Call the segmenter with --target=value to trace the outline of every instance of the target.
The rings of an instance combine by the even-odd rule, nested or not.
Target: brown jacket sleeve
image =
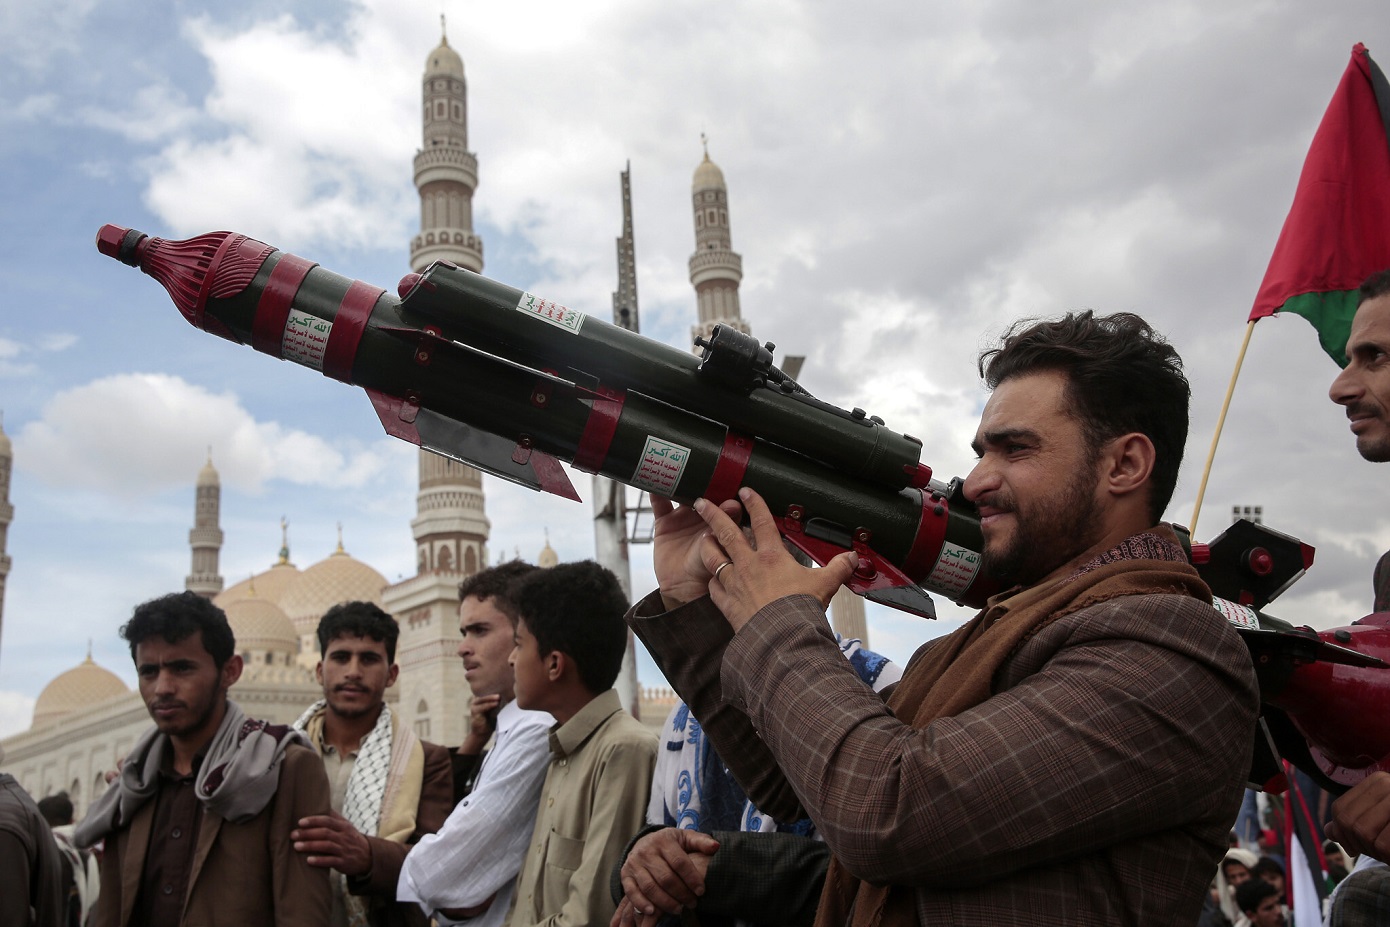
[[[379,895],[394,904],[400,871],[409,849],[425,834],[437,832],[453,809],[453,778],[451,758],[448,749],[442,746],[422,741],[424,752],[424,767],[420,802],[418,807],[416,829],[405,844],[371,836],[367,837],[372,853],[371,869],[367,875],[349,880],[350,891],[358,895]]]
[[[328,869],[311,866],[307,863],[307,855],[294,851],[290,835],[304,816],[331,814],[330,788],[321,759],[313,749],[293,744],[286,751],[275,800],[269,836],[273,864],[274,924],[278,927],[328,927],[331,915],[331,889]]]

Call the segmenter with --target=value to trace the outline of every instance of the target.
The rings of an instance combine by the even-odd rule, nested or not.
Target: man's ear
[[[399,665],[395,663],[392,663],[389,669],[386,683],[386,687],[389,688],[395,684],[397,680],[399,672]]]
[[[1113,496],[1126,496],[1149,487],[1156,459],[1156,451],[1152,442],[1145,434],[1135,432],[1123,435],[1107,443],[1102,453],[1101,474],[1105,487]]]
[[[234,653],[222,667],[222,683],[224,689],[230,689],[241,677],[244,665],[241,655]]]
[[[318,684],[321,688],[324,682],[323,671],[323,661],[321,660],[317,662],[315,669],[315,677]]]
[[[548,680],[553,683],[559,681],[573,665],[571,658],[560,650],[554,650],[543,657],[543,663],[545,667]]]

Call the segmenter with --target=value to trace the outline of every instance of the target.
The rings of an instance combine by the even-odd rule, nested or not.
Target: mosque
[[[489,563],[482,477],[478,470],[421,449],[416,516],[410,521],[416,548],[417,575],[393,583],[342,548],[302,570],[292,562],[283,524],[280,556],[264,571],[226,588],[218,567],[221,545],[219,476],[210,459],[197,476],[187,589],[210,598],[226,611],[246,668],[231,694],[251,716],[289,723],[322,693],[312,674],[319,655],[314,629],[327,608],[350,599],[372,601],[396,617],[402,629],[396,657],[401,669],[397,685],[387,692],[394,709],[423,738],[446,745],[459,744],[466,732],[469,693],[456,652],[458,583]],[[90,648],[86,660],[52,680],[38,696],[30,729],[0,741],[6,768],[36,799],[66,789],[79,815],[104,788],[104,775],[151,724],[139,693],[91,659]],[[438,259],[481,273],[484,243],[472,228],[472,198],[478,182],[477,160],[468,148],[466,84],[462,59],[444,37],[427,58],[423,80],[423,145],[414,157],[414,179],[421,201],[421,226],[410,244],[410,266],[417,273]],[[717,323],[749,331],[738,306],[742,256],[732,251],[726,183],[706,150],[692,177],[692,203],[696,248],[688,263],[699,311],[692,335],[707,335]],[[618,239],[619,289],[614,294],[614,322],[635,329],[637,309],[629,179],[623,172],[624,235]],[[13,449],[0,429],[0,622],[9,560],[4,536],[14,513],[8,498]],[[842,589],[834,604],[834,624],[841,633],[866,639],[862,601]],[[638,715],[653,728],[661,723],[675,699],[668,689],[641,689]],[[536,563],[552,567],[559,559],[547,542]]]

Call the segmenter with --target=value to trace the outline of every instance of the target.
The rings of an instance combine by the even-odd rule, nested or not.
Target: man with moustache
[[[322,763],[297,731],[249,718],[226,695],[244,668],[224,613],[204,597],[186,591],[139,604],[120,634],[129,642],[142,696],[155,725],[138,740],[109,789],[94,803],[73,836],[82,849],[104,840],[100,893],[93,920],[96,927],[172,927],[197,924],[254,924],[281,927],[327,927],[331,903],[327,870],[314,867],[291,848],[290,833],[302,817],[329,813],[329,790]]]
[[[1334,380],[1328,394],[1334,403],[1344,406],[1360,455],[1369,462],[1390,462],[1390,269],[1371,276],[1362,284],[1346,348],[1347,365]],[[1390,871],[1384,864],[1390,860],[1390,773],[1376,772],[1345,793],[1332,806],[1333,821],[1327,827],[1328,836],[1340,843],[1347,852],[1361,856],[1353,873],[1339,885],[1333,897],[1329,923],[1341,927],[1387,923],[1390,919]],[[1374,570],[1374,612],[1390,611],[1390,553],[1384,554]]]
[[[979,362],[991,390],[973,445],[979,459],[963,488],[980,512],[987,571],[1012,584],[961,630],[920,648],[886,702],[861,683],[838,652],[822,612],[858,561],[847,551],[823,569],[804,569],[784,550],[765,502],[746,487],[735,502],[680,507],[653,497],[657,519],[654,560],[660,588],[637,606],[629,619],[759,808],[785,821],[808,812],[834,854],[816,921],[821,925],[935,923],[1085,925],[1194,923],[1241,800],[1259,699],[1247,648],[1218,612],[1171,529],[1159,522],[1175,484],[1187,431],[1188,388],[1177,353],[1136,315],[1082,312],[1057,321],[1016,324]],[[649,923],[658,912],[645,891],[677,887],[694,861],[673,853],[667,875],[628,887],[626,920]],[[737,526],[745,509],[754,541]]]
[[[396,883],[408,849],[426,833],[435,833],[453,808],[451,762],[447,748],[421,741],[385,703],[385,692],[398,678],[395,654],[400,629],[395,619],[371,602],[358,601],[339,604],[325,612],[316,630],[322,656],[314,672],[325,694],[296,721],[294,728],[304,732],[323,758],[331,788],[332,814],[303,819],[291,837],[311,865],[334,868],[333,927],[414,925],[425,927],[428,921],[416,905],[396,902]]]
[[[509,661],[516,631],[516,612],[508,594],[514,583],[540,569],[516,560],[481,571],[461,583],[459,617],[462,638],[458,650],[472,694],[469,732],[458,752],[455,777],[474,780],[471,790],[459,802],[437,833],[426,835],[408,852],[399,877],[397,898],[415,903],[441,926],[467,921],[470,927],[499,927],[508,920],[516,883],[531,836],[549,760],[549,729],[555,720],[546,712],[522,710],[515,703],[515,677]],[[483,749],[491,737],[494,744],[484,757]]]

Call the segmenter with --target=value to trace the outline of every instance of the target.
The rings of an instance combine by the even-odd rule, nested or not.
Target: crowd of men
[[[1258,927],[1282,923],[1280,889],[1247,870],[1237,882],[1226,851],[1250,764],[1260,698],[1249,654],[1161,517],[1172,496],[1187,436],[1189,389],[1177,352],[1138,315],[1077,313],[1056,321],[1018,323],[979,362],[989,395],[973,444],[979,459],[962,488],[981,516],[984,568],[1007,588],[959,631],[924,645],[903,668],[834,635],[824,617],[830,599],[858,566],[853,551],[810,569],[786,551],[766,503],[747,487],[733,500],[678,506],[654,496],[656,590],[630,609],[614,576],[591,561],[540,569],[516,562],[482,571],[461,586],[459,655],[473,696],[468,737],[450,750],[420,740],[393,715],[384,695],[396,678],[396,621],[370,603],[344,603],[325,614],[318,628],[320,699],[289,727],[248,718],[228,694],[243,669],[224,615],[206,599],[183,592],[140,604],[124,628],[152,725],[60,849],[28,796],[0,774],[0,923],[369,925],[642,925],[695,916],[699,923],[1194,925],[1210,902]],[[1367,281],[1348,347],[1349,366],[1332,387],[1367,460],[1390,460],[1390,272]],[[624,711],[613,688],[632,627],[682,698],[660,744]],[[1390,859],[1390,774],[1370,777],[1334,804],[1331,834],[1355,854]],[[1358,867],[1332,908],[1335,924],[1383,923],[1386,869]],[[57,885],[81,879],[96,848],[101,882],[59,899]],[[1376,573],[1390,587],[1390,561]]]

